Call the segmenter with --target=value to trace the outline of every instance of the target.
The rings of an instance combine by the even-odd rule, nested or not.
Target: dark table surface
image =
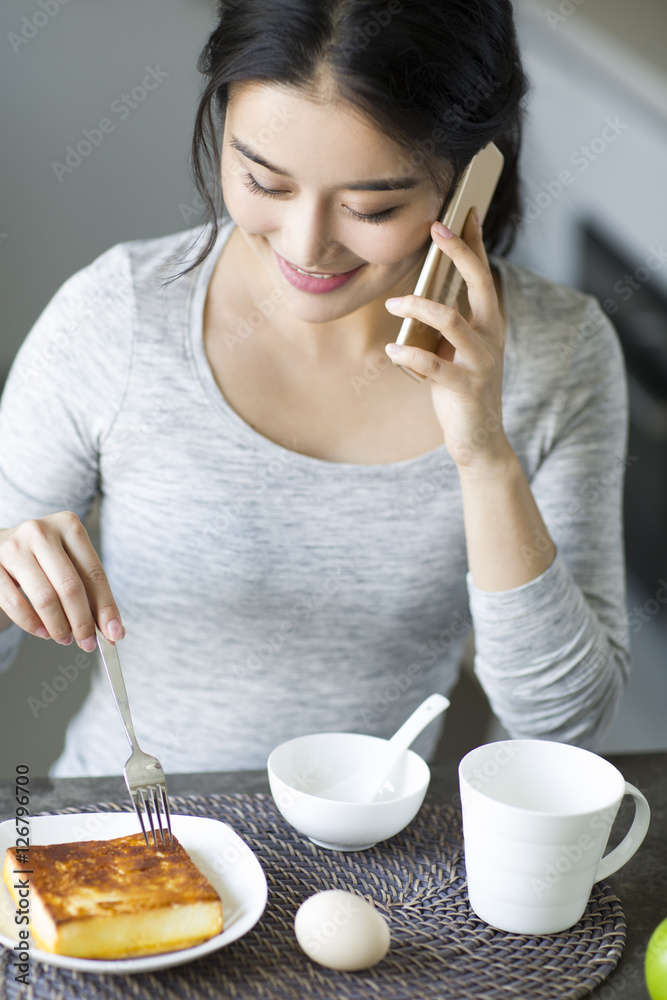
[[[626,779],[644,793],[651,807],[651,824],[645,840],[635,856],[618,872],[609,878],[609,884],[620,900],[627,921],[627,937],[624,953],[616,969],[590,996],[605,1000],[648,1000],[643,971],[644,959],[649,938],[656,925],[667,916],[667,752],[609,755],[609,760],[621,771]],[[93,804],[101,801],[128,802],[128,796],[121,776],[66,779],[30,778],[30,810],[32,814],[72,806]],[[267,776],[262,770],[241,772],[168,775],[169,795],[210,794],[269,792]],[[426,801],[443,803],[458,802],[457,762],[432,765],[432,777]],[[15,814],[15,787],[13,781],[0,778],[0,820],[13,819]],[[619,812],[610,842],[610,847],[623,836],[632,821],[633,803],[627,796]]]

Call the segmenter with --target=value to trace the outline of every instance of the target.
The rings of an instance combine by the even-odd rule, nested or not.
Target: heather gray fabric
[[[139,742],[172,772],[262,768],[272,747],[300,733],[327,730],[365,731],[387,737],[428,693],[451,692],[467,632],[475,624],[477,673],[498,716],[513,735],[545,737],[594,747],[613,717],[629,671],[621,526],[621,499],[626,443],[626,380],[616,334],[596,300],[498,258],[509,319],[504,382],[504,423],[559,552],[548,570],[527,585],[501,593],[480,592],[468,576],[458,475],[445,446],[407,461],[367,466],[323,461],[285,449],[257,433],[230,408],[217,387],[203,349],[202,312],[208,280],[233,223],[227,219],[205,264],[165,289],[158,281],[180,268],[169,254],[191,242],[197,230],[115,245],[64,283],[33,326],[14,363],[0,404],[0,523],[3,527],[66,508],[84,518],[99,490],[102,559],[128,633],[119,648]],[[118,774],[129,750],[105,676],[97,663],[91,694],[69,727],[65,749],[52,775]],[[0,665],[10,665],[24,633],[15,624],[0,634]],[[434,724],[416,746],[428,757],[439,735]],[[73,661],[79,650],[63,646],[63,663]]]

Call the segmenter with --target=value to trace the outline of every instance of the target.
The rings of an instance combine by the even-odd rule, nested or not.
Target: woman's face
[[[289,312],[307,322],[323,322],[348,315],[375,300],[411,291],[430,241],[430,227],[443,205],[434,184],[398,145],[365,122],[346,105],[306,98],[294,89],[252,81],[231,86],[222,146],[222,190],[226,208],[262,267],[272,286],[281,288]],[[338,277],[334,280],[300,276],[293,268]],[[361,190],[362,184],[378,186],[389,180],[391,189]]]

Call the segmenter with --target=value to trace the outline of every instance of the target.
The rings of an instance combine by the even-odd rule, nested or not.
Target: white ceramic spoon
[[[436,693],[428,697],[408,718],[381,750],[379,755],[365,766],[347,778],[318,792],[318,796],[343,801],[358,803],[367,803],[372,801],[383,786],[387,776],[397,761],[427,725],[449,707],[450,703],[446,697]]]

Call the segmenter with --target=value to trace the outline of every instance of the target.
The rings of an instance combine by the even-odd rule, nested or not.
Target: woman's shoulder
[[[110,261],[122,257],[126,263],[128,275],[135,286],[152,287],[162,287],[163,283],[168,282],[176,288],[184,287],[190,284],[199,268],[195,269],[182,277],[176,277],[194,262],[211,233],[211,226],[189,228],[157,237],[128,240],[114,245],[97,260],[101,261],[105,257]],[[225,228],[224,222],[220,227],[220,234]]]
[[[596,297],[583,291],[548,278],[515,261],[491,255],[490,260],[500,271],[513,342],[508,348],[543,364],[553,364],[558,368],[569,368],[576,355],[579,365],[584,358],[594,359],[610,354],[620,356],[620,346],[615,328]]]
[[[186,266],[188,247],[194,244],[202,230],[190,229],[154,238],[129,240],[113,244],[74,272],[60,285],[52,299],[51,307],[75,308],[89,305],[94,307],[102,300],[109,298],[118,306],[123,303],[131,304],[138,288],[148,289],[152,286],[157,289],[168,276],[170,264],[175,274]]]
[[[569,322],[573,316],[585,314],[595,304],[600,305],[595,297],[578,289],[546,277],[515,261],[504,257],[491,255],[489,259],[500,271],[509,293],[514,314],[519,318],[526,316],[534,316],[536,312],[548,318]]]
[[[132,239],[113,244],[72,275],[61,287],[65,294],[74,293],[87,286],[92,287],[103,281],[117,295],[142,293],[150,296],[154,292],[161,292],[165,288],[173,288],[176,294],[189,288],[203,264],[182,276],[183,271],[193,263],[211,235],[211,226],[205,225],[178,231],[157,237]],[[224,239],[230,223],[223,218],[220,223],[216,242]]]
[[[513,261],[493,257],[489,260],[498,266],[507,300],[508,323],[504,381],[504,409],[508,427],[537,435],[539,454],[545,454],[571,429],[586,425],[586,433],[622,435],[627,409],[627,390],[623,354],[616,330],[596,297],[545,277]]]

